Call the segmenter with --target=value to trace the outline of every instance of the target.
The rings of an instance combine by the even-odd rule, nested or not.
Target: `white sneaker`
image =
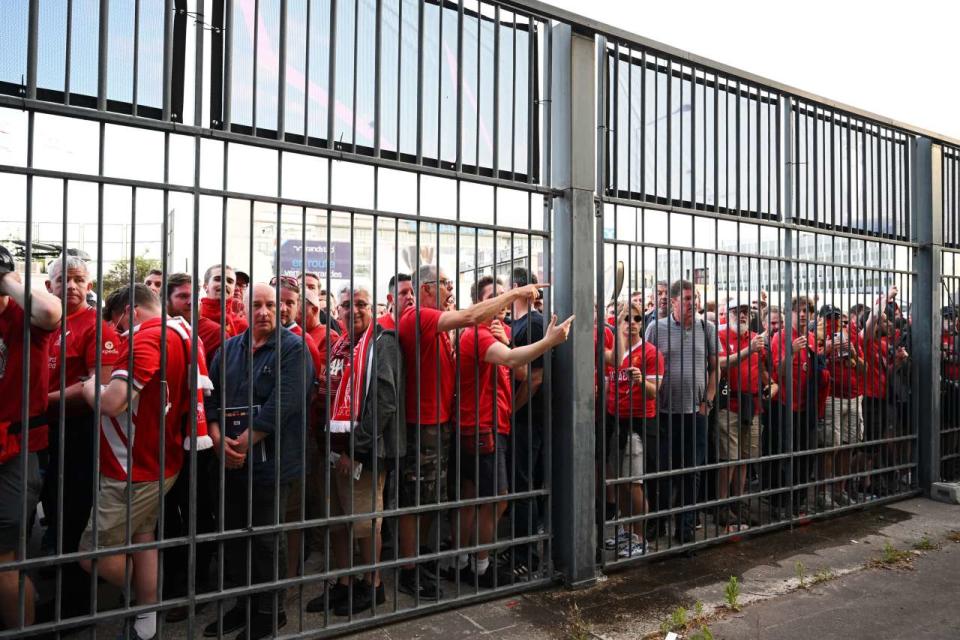
[[[630,534],[628,540],[620,545],[618,552],[618,557],[626,559],[627,558],[634,558],[643,556],[646,552],[646,541],[642,539],[636,534]]]
[[[604,544],[604,548],[607,550],[613,550],[617,549],[622,545],[630,541],[631,539],[631,534],[626,531],[623,526],[619,526],[616,533],[616,536],[605,539]]]

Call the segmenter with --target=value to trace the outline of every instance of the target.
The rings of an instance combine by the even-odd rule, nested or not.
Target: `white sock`
[[[482,559],[477,559],[473,561],[473,570],[476,575],[483,575],[486,571],[489,565],[489,558],[484,558]]]
[[[134,628],[139,637],[147,639],[152,638],[156,635],[156,616],[157,616],[156,612],[137,615],[136,620],[134,624]]]
[[[462,570],[468,566],[470,557],[469,554],[460,554],[457,558],[457,568]]]

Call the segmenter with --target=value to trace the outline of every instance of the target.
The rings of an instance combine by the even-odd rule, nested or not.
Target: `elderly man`
[[[342,373],[331,413],[330,430],[331,471],[330,516],[383,511],[386,464],[405,454],[406,436],[401,409],[402,360],[393,320],[390,316],[375,320],[369,291],[363,285],[352,288],[346,287],[339,294],[340,317],[349,332],[339,340],[332,353]],[[381,549],[381,517],[355,521],[351,529],[343,526],[333,528],[331,535],[337,568],[352,567],[354,542],[358,545],[362,565],[370,565],[379,561]],[[343,577],[327,596],[327,603],[340,616],[358,613],[385,602],[385,593],[379,571],[372,571],[353,584],[351,598],[350,580]],[[307,611],[323,611],[325,604],[323,595],[308,603]]]
[[[237,530],[252,526],[278,524],[275,514],[279,513],[282,521],[292,483],[302,475],[303,407],[304,380],[314,377],[312,360],[304,357],[302,338],[278,326],[278,302],[274,288],[264,282],[252,285],[250,300],[253,316],[253,326],[224,342],[222,357],[213,359],[210,374],[215,386],[206,403],[215,449],[222,454],[224,467],[225,530]],[[232,583],[238,586],[272,581],[275,571],[280,578],[286,577],[286,536],[275,533],[231,539],[225,546],[225,568]],[[243,640],[253,640],[274,634],[273,619],[276,612],[278,629],[286,624],[282,590],[269,590],[241,597],[225,615],[207,626],[203,634],[210,637],[245,629],[250,606],[250,625],[239,637]],[[249,584],[246,568],[248,545],[251,553]],[[225,371],[226,386],[219,387],[221,366]],[[248,496],[248,472],[252,478],[252,495]]]
[[[659,391],[658,453],[651,446],[649,453],[652,471],[691,469],[679,476],[679,501],[685,507],[697,504],[699,475],[693,468],[706,463],[706,441],[707,417],[713,405],[717,387],[717,339],[715,325],[697,316],[694,306],[694,285],[687,280],[676,280],[670,288],[671,313],[650,324],[646,330],[645,340],[655,346],[664,357],[665,373]],[[696,514],[691,508],[679,514],[675,536],[679,543],[688,543],[694,541]],[[669,508],[674,476],[655,484],[658,511]]]
[[[14,266],[13,258],[5,247],[0,246],[0,362],[0,417],[0,564],[17,560],[21,527],[29,537],[34,513],[39,497],[41,482],[37,452],[46,449],[48,430],[45,412],[48,400],[48,357],[52,333],[61,319],[61,304],[54,295],[39,290],[28,292]],[[19,617],[20,571],[14,569],[0,572],[0,617],[7,628],[34,624],[34,591],[30,578],[24,575],[24,618]],[[28,393],[28,407],[22,407],[25,351],[29,352]],[[31,312],[29,317],[24,313],[28,294],[31,298]],[[29,323],[29,345],[24,345],[24,327]],[[22,463],[21,449],[27,445],[26,469]],[[22,518],[22,507],[26,500],[27,521]]]
[[[721,397],[717,415],[718,458],[720,462],[740,462],[734,466],[724,466],[719,469],[717,497],[722,500],[731,495],[731,480],[733,495],[743,495],[746,489],[747,461],[759,458],[761,449],[761,414],[763,410],[763,400],[770,397],[777,389],[772,385],[766,362],[765,336],[750,330],[751,309],[749,304],[742,304],[732,301],[727,312],[727,324],[718,330],[719,365],[727,381],[725,397]],[[716,519],[720,526],[738,529],[747,525],[749,509],[747,505],[721,505]]]
[[[62,505],[62,552],[68,553],[77,551],[80,539],[89,517],[92,503],[95,467],[94,446],[98,431],[92,410],[83,399],[82,382],[96,374],[99,357],[100,380],[104,383],[109,380],[118,352],[119,343],[116,333],[108,323],[98,319],[96,309],[87,304],[86,295],[92,289],[87,263],[75,256],[63,256],[49,265],[47,290],[64,301],[67,315],[65,331],[58,328],[49,352],[49,400],[47,416],[50,426],[50,448],[41,497],[47,522],[44,546],[52,551],[57,548],[56,539]],[[64,590],[76,596],[63,600],[63,616],[75,615],[89,611],[89,578],[77,564],[71,563],[63,568]],[[59,423],[62,409],[64,417],[61,444]],[[63,494],[58,497],[59,479],[63,477]],[[97,342],[97,325],[101,326],[101,342]],[[58,454],[62,450],[64,454],[62,469]]]
[[[453,282],[435,265],[423,265],[417,270],[414,286],[420,302],[405,309],[400,317],[399,335],[406,371],[406,389],[407,455],[401,460],[398,481],[401,507],[439,503],[446,500],[446,472],[456,375],[456,361],[448,332],[458,329],[489,322],[502,310],[517,302],[535,303],[538,290],[546,285],[527,285],[478,303],[465,310],[450,309],[453,299]],[[429,523],[436,514],[426,514],[421,521],[419,515],[404,515],[399,518],[400,556],[410,562],[400,570],[399,589],[422,599],[438,600],[441,594],[435,578],[436,571],[420,571],[414,563],[418,550],[418,539],[426,543],[430,538]],[[418,521],[422,525],[418,537]]]

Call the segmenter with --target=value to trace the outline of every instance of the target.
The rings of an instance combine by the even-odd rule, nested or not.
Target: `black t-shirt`
[[[532,309],[528,314],[519,319],[514,320],[511,325],[512,337],[512,346],[518,347],[532,344],[543,338],[545,329],[545,322],[542,314]],[[514,428],[525,428],[528,423],[535,427],[542,426],[544,419],[546,399],[541,387],[531,399],[522,407],[514,413]],[[540,356],[529,365],[530,371],[544,368],[544,356]]]

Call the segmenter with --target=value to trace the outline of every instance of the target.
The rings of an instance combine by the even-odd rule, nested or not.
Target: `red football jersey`
[[[418,323],[416,306],[411,306],[404,311],[400,319],[399,338],[406,370],[406,419],[408,423],[428,425],[450,422],[456,371],[452,347],[446,332],[439,331],[438,324],[442,312],[436,309],[420,307]],[[419,338],[419,354],[416,346]]]
[[[638,417],[654,418],[657,413],[657,397],[646,398],[644,394],[644,379],[655,380],[662,377],[664,373],[664,358],[654,345],[642,340],[625,353],[617,370],[609,374],[607,396],[607,413],[621,417]],[[626,368],[633,367],[641,369],[643,380],[634,383]]]
[[[725,372],[729,386],[729,407],[731,411],[738,412],[741,394],[759,395],[760,385],[760,359],[766,357],[766,348],[750,354],[746,360],[741,360],[735,365],[728,367]],[[749,347],[751,341],[757,334],[751,330],[744,334],[739,334],[728,325],[719,327],[718,336],[719,349],[726,355],[733,355]],[[754,413],[760,413],[762,406],[758,396],[755,400]]]
[[[806,409],[808,382],[809,376],[815,375],[815,362],[811,351],[816,349],[816,336],[811,332],[807,332],[807,339],[808,347],[794,353],[793,362],[793,411],[800,412]],[[780,387],[778,398],[781,404],[786,404],[786,380],[779,380],[779,363],[786,356],[787,348],[785,331],[779,331],[772,341],[772,358],[774,365],[773,377]],[[794,327],[792,334],[791,342],[799,335]]]
[[[308,333],[305,338],[305,342],[311,358],[314,368],[314,380],[317,380],[320,370],[322,360],[318,347],[312,336]],[[294,322],[287,328],[293,333],[298,336],[303,336],[304,334],[302,329],[298,324]]]
[[[12,298],[8,298],[7,306],[0,315],[0,398],[4,398],[0,404],[0,463],[12,458],[21,452],[20,435],[9,433],[9,426],[22,423],[23,364],[24,360],[23,339],[24,323],[26,319],[24,311]],[[29,390],[28,407],[29,419],[44,415],[46,409],[48,392],[48,355],[52,332],[30,326],[29,371]],[[48,441],[48,429],[46,425],[29,428],[29,451],[38,451],[46,448]]]
[[[49,386],[52,391],[59,388],[61,368],[66,369],[66,386],[75,384],[88,376],[90,371],[96,367],[97,355],[97,313],[93,307],[87,306],[66,317],[66,332],[61,336],[60,326],[54,333],[49,352]],[[118,355],[120,344],[114,329],[107,321],[101,320],[102,331],[100,351],[102,365],[113,366]],[[61,366],[61,343],[65,340],[65,358],[62,368]]]
[[[205,433],[205,417],[200,390],[195,398],[190,397],[190,326],[180,318],[168,318],[166,337],[166,372],[160,372],[161,332],[161,318],[154,318],[138,326],[119,355],[112,377],[128,381],[139,392],[129,408],[130,424],[127,411],[114,418],[103,415],[101,421],[101,474],[119,480],[126,480],[129,471],[134,482],[156,481],[160,476],[160,436],[163,423],[165,455],[163,477],[168,478],[178,473],[182,465],[184,436],[187,431],[185,423],[192,404],[196,406],[199,433]],[[125,370],[131,348],[133,353],[133,371]],[[128,452],[128,442],[132,451],[132,473]],[[202,347],[196,357],[204,359]],[[161,411],[165,417],[161,424]]]
[[[482,325],[466,329],[459,338],[460,392],[460,407],[459,411],[461,436],[473,435],[478,424],[481,433],[488,433],[493,430],[495,418],[497,433],[506,435],[510,433],[512,407],[512,392],[510,371],[509,367],[489,363],[484,360],[487,352],[498,340],[492,333],[489,326]],[[503,326],[509,340],[510,336],[509,327]],[[476,403],[479,394],[479,409]],[[494,406],[496,406],[496,419],[494,415]]]

